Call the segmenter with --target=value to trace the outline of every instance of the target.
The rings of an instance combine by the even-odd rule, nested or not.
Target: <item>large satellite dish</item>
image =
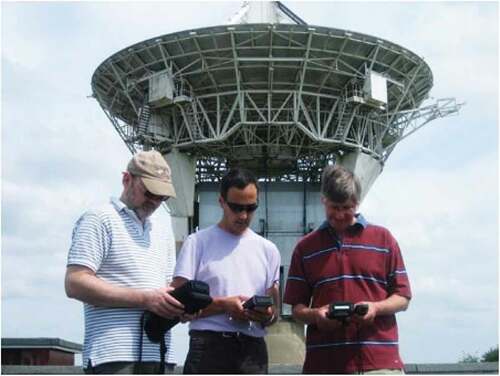
[[[458,108],[454,99],[444,99],[426,107],[420,107],[433,86],[432,71],[424,60],[401,46],[373,36],[327,27],[303,24],[280,24],[276,23],[242,24],[209,27],[163,35],[125,48],[104,61],[96,70],[92,79],[93,94],[130,150],[153,147],[166,154],[174,149],[197,159],[197,181],[216,181],[227,165],[245,165],[261,175],[280,180],[317,180],[326,160],[354,152],[366,155],[383,165],[398,142],[434,118],[457,112]],[[270,2],[278,11],[284,7],[280,2]]]

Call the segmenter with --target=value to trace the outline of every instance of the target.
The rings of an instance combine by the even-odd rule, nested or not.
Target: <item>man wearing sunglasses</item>
[[[130,161],[122,178],[123,189],[120,199],[112,198],[109,204],[97,209],[90,210],[81,216],[75,225],[68,257],[65,285],[67,295],[84,303],[85,332],[83,354],[83,364],[85,373],[158,373],[160,357],[159,344],[152,343],[141,332],[141,315],[145,309],[167,318],[179,317],[183,312],[183,306],[168,293],[173,288],[167,287],[171,279],[175,261],[175,242],[169,215],[165,213],[164,220],[153,214],[163,202],[175,195],[169,166],[157,150],[137,153]],[[169,331],[164,338],[167,350],[166,361],[173,361]],[[166,366],[172,370],[173,363]],[[139,362],[139,353],[143,356]]]
[[[221,181],[219,203],[223,213],[219,223],[190,235],[184,243],[180,253],[174,274],[173,286],[179,286],[191,279],[201,280],[209,284],[213,303],[201,312],[198,318],[190,322],[190,343],[189,350],[184,366],[184,374],[229,374],[245,373],[262,374],[268,372],[268,358],[266,346],[263,338],[266,333],[266,327],[277,321],[278,313],[276,304],[280,301],[278,288],[280,259],[280,253],[274,244],[252,231],[249,227],[258,205],[258,196],[259,188],[256,178],[249,171],[237,168],[229,171]],[[244,309],[243,304],[255,295],[267,295],[273,297],[274,305],[266,308]]]

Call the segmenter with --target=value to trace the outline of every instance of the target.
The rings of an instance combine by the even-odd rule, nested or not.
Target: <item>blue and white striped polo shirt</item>
[[[161,216],[156,212],[144,222],[144,226],[133,211],[127,208],[122,201],[112,198],[110,203],[101,208],[88,211],[81,216],[74,227],[67,265],[82,265],[95,271],[96,276],[109,283],[123,287],[139,289],[153,289],[165,286],[171,281],[175,260],[175,242],[169,215]],[[84,303],[85,334],[84,340],[83,359],[84,368],[90,363],[94,366],[107,362],[122,361],[137,361],[139,357],[141,328],[140,321],[143,310],[136,308],[113,308],[99,307]],[[144,333],[143,338],[142,361],[159,361],[159,344],[151,343]],[[173,364],[170,331],[166,335],[167,354],[166,361]]]

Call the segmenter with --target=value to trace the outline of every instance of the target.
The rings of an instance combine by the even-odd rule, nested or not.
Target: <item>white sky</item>
[[[424,58],[433,71],[435,83],[431,95],[436,98],[453,96],[467,103],[459,115],[434,121],[398,145],[361,207],[367,219],[388,227],[400,242],[415,296],[408,311],[398,315],[401,353],[407,363],[456,362],[466,353],[480,355],[498,343],[498,8],[497,2],[386,2],[289,2],[284,3],[309,24],[356,31],[376,36],[401,45]],[[2,2],[2,292],[2,337],[57,337],[81,343],[83,339],[83,314],[81,304],[65,297],[63,286],[66,257],[74,222],[85,209],[121,192],[120,174],[131,156],[95,100],[89,98],[91,76],[101,62],[117,51],[148,38],[188,29],[222,24],[239,9],[240,2],[144,2],[140,3],[50,2],[22,3]],[[183,362],[187,345],[185,327],[177,326],[177,362]]]

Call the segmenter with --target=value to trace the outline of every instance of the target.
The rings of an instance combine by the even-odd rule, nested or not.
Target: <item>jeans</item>
[[[120,361],[118,362],[109,362],[100,364],[96,366],[88,365],[84,370],[85,374],[158,374],[159,372],[160,362],[130,362]],[[165,374],[172,374],[174,370],[174,364],[165,364]]]
[[[268,359],[267,348],[264,339],[260,337],[252,337],[240,333],[226,332],[203,331],[191,330],[189,350],[184,366],[183,374],[264,374],[268,373]]]

